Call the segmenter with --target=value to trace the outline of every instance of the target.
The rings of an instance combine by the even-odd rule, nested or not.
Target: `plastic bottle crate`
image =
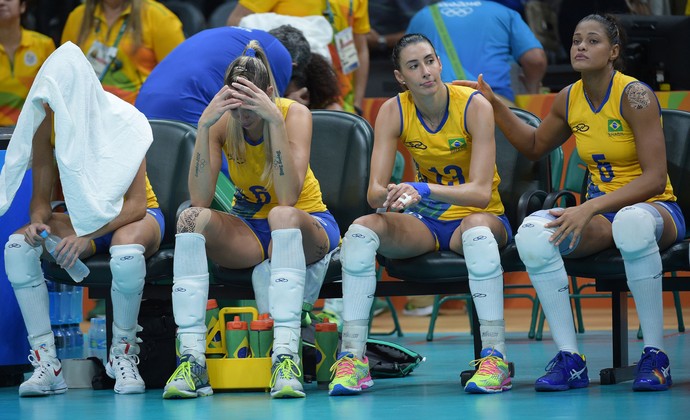
[[[253,320],[258,319],[258,311],[252,307],[227,307],[221,309],[219,313],[219,320],[207,336],[206,343],[207,364],[210,383],[214,390],[265,390],[270,388],[271,368],[271,357],[249,358],[228,358],[225,351],[226,347],[224,326],[236,315],[247,313],[251,314]],[[221,348],[210,348],[209,345],[213,336],[220,331],[221,343]]]

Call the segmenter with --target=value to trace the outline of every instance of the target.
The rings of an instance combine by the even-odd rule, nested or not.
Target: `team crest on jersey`
[[[465,138],[451,138],[453,139],[448,139],[448,143],[450,152],[453,153],[466,149],[467,145],[466,140]]]
[[[619,135],[623,133],[623,126],[620,120],[618,119],[609,119],[608,122],[608,131],[609,135]]]

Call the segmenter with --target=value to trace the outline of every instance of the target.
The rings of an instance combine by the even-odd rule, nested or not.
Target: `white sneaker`
[[[121,394],[137,394],[145,392],[145,384],[138,371],[139,357],[134,352],[134,347],[127,342],[111,345],[109,360],[105,367],[107,375],[115,380],[114,392]]]
[[[300,368],[300,360],[298,354],[293,354],[286,350],[286,351],[279,354],[274,353],[272,356],[273,361],[272,370],[272,374],[270,382],[271,389],[270,394],[272,398],[304,398],[305,395],[301,381],[302,375]]]
[[[61,363],[57,358],[51,356],[41,349],[32,350],[28,358],[34,368],[34,372],[30,378],[19,386],[19,397],[45,396],[55,394],[60,394],[65,393],[68,389],[63,377]]]

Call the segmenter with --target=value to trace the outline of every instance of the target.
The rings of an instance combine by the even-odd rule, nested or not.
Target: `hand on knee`
[[[39,285],[45,281],[42,272],[40,262],[40,257],[42,250],[42,246],[33,247],[26,243],[23,235],[12,234],[6,244],[4,252],[6,273],[10,282],[15,289],[33,287]]]

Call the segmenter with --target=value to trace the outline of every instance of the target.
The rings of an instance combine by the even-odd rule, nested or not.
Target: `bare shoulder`
[[[627,102],[629,107],[635,110],[639,110],[647,108],[653,103],[653,98],[654,94],[648,86],[641,82],[637,81],[631,83],[625,88],[623,96],[624,102]]]

